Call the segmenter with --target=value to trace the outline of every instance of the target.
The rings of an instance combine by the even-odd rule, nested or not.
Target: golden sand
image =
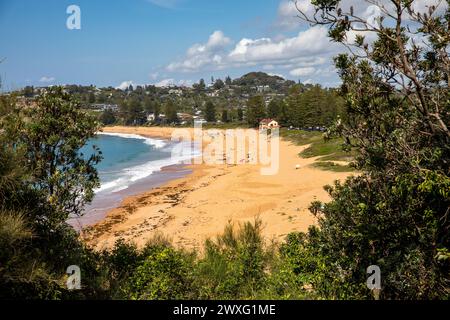
[[[237,223],[255,220],[258,216],[264,224],[263,234],[266,239],[282,240],[288,233],[296,231],[305,231],[316,222],[314,216],[307,210],[313,200],[328,201],[329,197],[322,187],[337,180],[344,180],[351,174],[319,170],[310,166],[315,162],[314,158],[306,159],[300,158],[299,153],[308,146],[297,146],[281,139],[280,146],[280,170],[276,175],[262,176],[258,165],[190,165],[194,173],[142,194],[125,199],[120,207],[109,212],[106,218],[92,227],[90,231],[83,235],[88,243],[98,249],[109,248],[120,238],[133,241],[139,246],[145,245],[146,241],[157,233],[161,233],[171,238],[177,247],[200,250],[205,240],[221,233],[228,222]],[[151,137],[170,138],[173,128],[145,127],[134,128],[124,127],[107,127],[105,132],[138,134]]]

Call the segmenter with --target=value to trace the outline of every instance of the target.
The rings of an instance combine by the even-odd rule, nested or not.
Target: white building
[[[260,130],[266,130],[270,129],[279,128],[280,127],[278,122],[276,120],[270,119],[264,119],[262,120],[261,121],[259,127]]]

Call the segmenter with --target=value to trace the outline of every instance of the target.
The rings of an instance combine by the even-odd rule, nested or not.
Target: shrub
[[[128,299],[139,300],[159,300],[186,299],[191,297],[192,279],[191,280],[192,265],[193,261],[191,256],[170,247],[156,246],[150,250],[146,249],[147,255],[142,264],[137,267],[129,279],[123,291],[125,295]]]

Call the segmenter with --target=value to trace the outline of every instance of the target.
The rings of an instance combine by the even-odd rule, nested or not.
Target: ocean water
[[[103,159],[97,166],[101,183],[101,187],[96,190],[96,194],[118,192],[128,188],[133,184],[159,171],[164,167],[175,165],[192,158],[195,153],[190,143],[177,143],[130,134],[100,133],[85,146],[81,151],[84,155],[88,156],[92,151],[92,145],[99,147],[103,155]],[[177,154],[173,155],[172,150],[177,147]]]
[[[93,224],[103,219],[108,211],[118,206],[125,197],[145,192],[166,182],[184,176],[190,172],[182,164],[199,155],[198,148],[188,142],[173,142],[130,134],[100,133],[85,146],[80,152],[87,157],[92,153],[92,145],[98,146],[104,158],[97,166],[101,185],[95,192],[95,197],[92,203],[86,206],[83,217],[71,217],[68,222],[77,229]],[[170,166],[171,170],[161,171],[166,167]]]

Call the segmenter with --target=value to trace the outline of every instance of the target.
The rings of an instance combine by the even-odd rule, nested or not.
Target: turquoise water
[[[101,134],[91,141],[80,151],[87,156],[92,152],[92,146],[94,145],[101,149],[103,159],[97,166],[101,182],[101,187],[96,192],[116,192],[129,187],[132,183],[144,178],[161,169],[162,165],[166,164],[170,165],[171,151],[169,143],[160,140],[131,135],[124,135],[120,134],[114,135]]]
[[[100,188],[96,190],[93,202],[85,207],[85,214],[81,217],[71,217],[68,222],[78,230],[85,226],[93,224],[103,219],[106,213],[113,208],[118,206],[125,197],[145,192],[152,188],[163,184],[168,181],[182,177],[190,172],[182,166],[176,166],[190,160],[198,154],[197,148],[192,148],[191,143],[178,143],[128,134],[110,134],[102,133],[90,141],[81,151],[88,158],[92,153],[92,146],[96,145],[102,151],[103,159],[97,166],[101,183]],[[160,169],[171,166],[175,167],[167,172]]]
[[[164,167],[179,164],[192,158],[194,153],[189,142],[177,143],[130,134],[116,134],[102,133],[90,141],[81,151],[87,158],[92,152],[92,146],[95,145],[100,148],[103,155],[103,159],[97,166],[101,183],[101,187],[95,192],[98,194],[106,192],[112,193],[121,191],[159,171]],[[172,155],[172,150],[176,147],[177,153]]]

